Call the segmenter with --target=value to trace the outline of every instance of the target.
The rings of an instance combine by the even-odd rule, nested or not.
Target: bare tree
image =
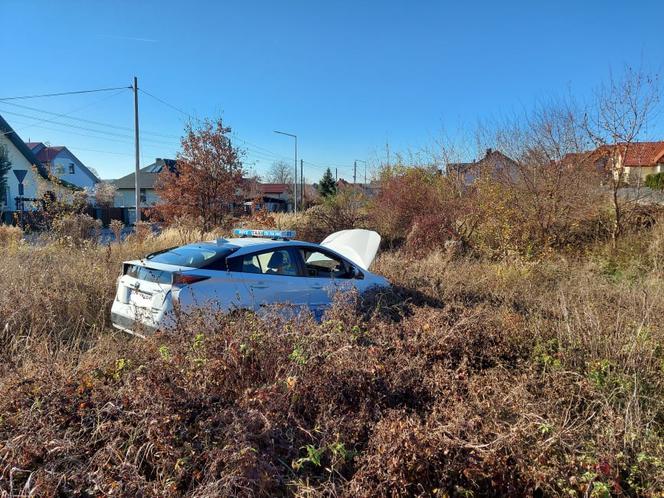
[[[506,118],[496,125],[484,125],[479,128],[476,139],[479,145],[487,150],[491,147],[496,149],[476,163],[477,167],[475,174],[481,180],[477,185],[483,195],[492,198],[501,205],[511,227],[510,243],[517,245],[531,245],[534,250],[567,244],[575,227],[592,219],[602,198],[600,187],[601,178],[591,165],[587,164],[585,152],[590,144],[579,125],[583,119],[583,115],[571,99],[555,99],[538,105],[533,110],[512,118]]]
[[[268,182],[273,183],[292,185],[293,181],[293,165],[288,163],[284,161],[275,161],[270,168],[268,172],[267,177]]]
[[[617,78],[611,75],[608,82],[597,89],[590,107],[586,113],[583,122],[583,128],[598,150],[603,153],[610,173],[609,178],[613,209],[613,218],[612,240],[614,248],[625,226],[634,213],[639,195],[621,195],[620,189],[630,180],[626,176],[625,158],[635,143],[643,139],[648,133],[648,126],[654,117],[660,98],[660,90],[657,76],[626,66],[621,76]]]
[[[94,198],[97,205],[104,208],[110,208],[113,204],[115,195],[117,190],[116,186],[111,183],[107,182],[100,182],[95,185],[94,190]]]

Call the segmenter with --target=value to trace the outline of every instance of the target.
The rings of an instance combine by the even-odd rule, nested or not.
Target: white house
[[[77,186],[85,189],[92,190],[95,186],[101,180],[88,168],[65,146],[48,146],[41,142],[28,142],[26,144],[30,149],[38,160],[43,164],[50,174]]]
[[[153,206],[159,202],[159,197],[156,193],[155,188],[155,182],[159,174],[167,167],[170,171],[175,171],[176,160],[157,158],[153,164],[140,169],[139,182],[141,208],[147,208]],[[110,181],[117,188],[114,200],[114,207],[121,208],[128,208],[128,213],[129,223],[133,223],[135,216],[135,210],[136,206],[135,197],[135,172],[118,179]]]
[[[6,173],[7,186],[4,192],[0,192],[0,209],[5,215],[6,220],[10,220],[11,212],[21,210],[29,211],[37,209],[41,206],[38,200],[46,191],[57,192],[63,190],[67,192],[78,188],[65,181],[61,181],[59,185],[54,184],[49,178],[48,172],[28,147],[5,120],[0,115],[0,146],[5,150],[10,163],[10,170]]]

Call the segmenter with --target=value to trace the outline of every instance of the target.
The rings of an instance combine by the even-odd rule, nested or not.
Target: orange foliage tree
[[[229,136],[231,129],[225,126],[221,119],[204,121],[195,128],[190,122],[186,127],[184,136],[181,140],[182,151],[178,154],[175,168],[171,170],[165,168],[158,176],[154,188],[162,201],[156,206],[156,212],[167,222],[177,218],[196,220],[202,230],[207,231],[223,223],[224,219],[231,214],[236,203],[241,200],[240,191],[243,173],[240,150],[232,145]]]

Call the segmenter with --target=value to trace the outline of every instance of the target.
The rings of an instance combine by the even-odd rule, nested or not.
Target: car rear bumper
[[[112,325],[116,328],[128,333],[142,337],[144,337],[157,331],[158,327],[154,325],[150,325],[140,322],[138,322],[134,319],[112,311],[111,314],[111,319]]]
[[[154,310],[156,309],[139,308],[132,304],[126,304],[116,300],[112,303],[111,314],[111,322],[114,327],[129,333],[144,337],[157,331],[166,329],[168,313],[166,309]]]

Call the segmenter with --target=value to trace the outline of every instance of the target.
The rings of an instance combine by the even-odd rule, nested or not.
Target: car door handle
[[[268,287],[266,284],[262,283],[258,283],[254,284],[250,284],[250,287],[253,289],[264,289]]]
[[[321,290],[323,287],[323,285],[321,284],[312,284],[310,287],[313,289],[317,290]]]

